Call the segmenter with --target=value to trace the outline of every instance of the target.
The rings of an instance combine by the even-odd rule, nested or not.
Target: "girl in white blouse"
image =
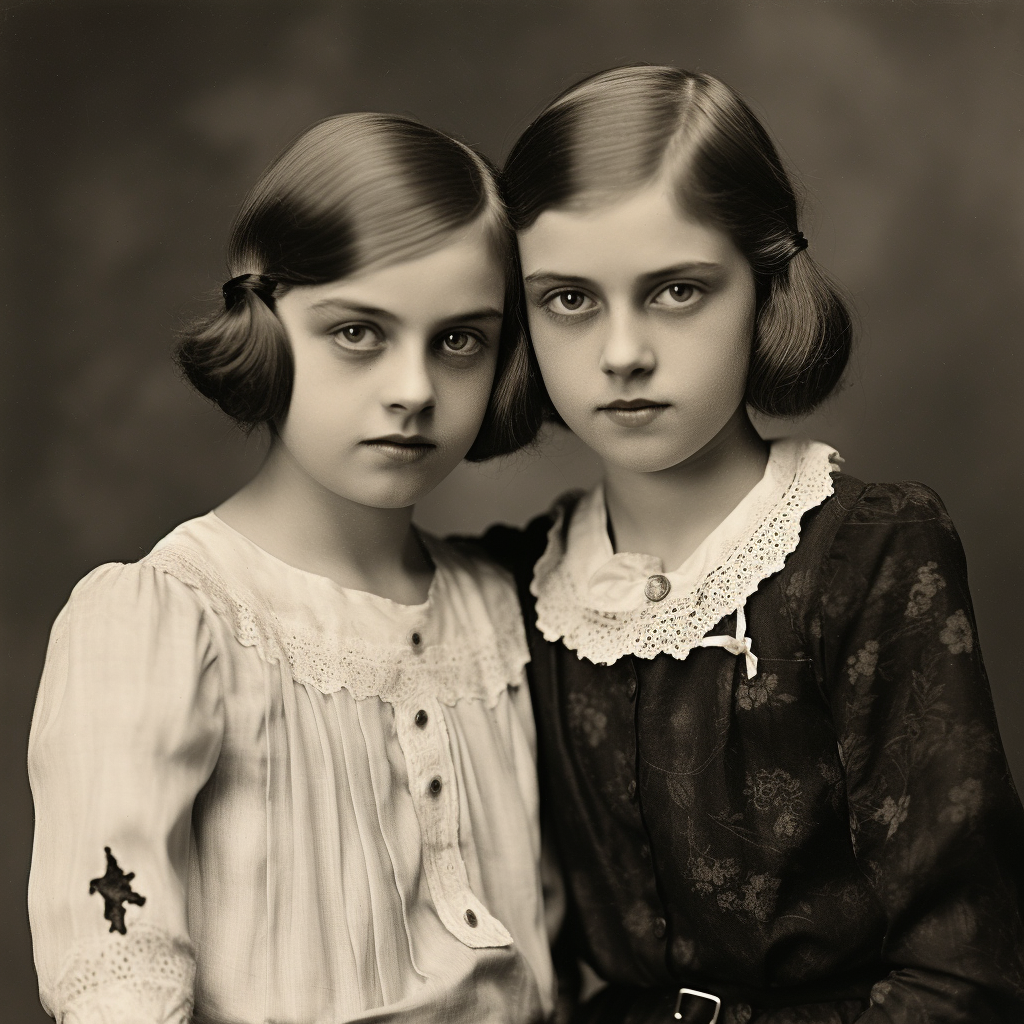
[[[271,166],[243,205],[231,239],[224,309],[183,336],[178,359],[192,383],[244,426],[269,426],[269,456],[254,480],[212,513],[182,524],[137,563],[102,565],[78,585],[54,627],[31,733],[29,764],[37,821],[28,903],[43,1005],[64,1024],[175,1024],[216,1022],[329,1024],[351,1021],[531,1022],[551,1012],[552,982],[541,895],[533,723],[523,673],[528,656],[514,590],[502,572],[412,528],[412,506],[459,462],[513,451],[531,438],[538,424],[523,418],[531,374],[522,336],[501,318],[516,275],[510,231],[487,164],[463,144],[401,117],[361,114],[333,118],[310,129]]]

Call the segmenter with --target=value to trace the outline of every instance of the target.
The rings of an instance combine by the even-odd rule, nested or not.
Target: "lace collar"
[[[833,493],[832,473],[838,469],[839,456],[828,444],[798,439],[773,441],[763,478],[681,566],[667,573],[657,557],[635,553],[615,553],[608,538],[603,490],[601,486],[583,496],[566,524],[564,507],[557,509],[545,552],[536,565],[530,591],[537,597],[537,626],[548,641],[559,641],[593,663],[610,665],[627,654],[651,659],[664,652],[682,661],[723,617],[740,611],[762,581],[780,570],[799,541],[801,517]]]
[[[288,664],[293,679],[329,693],[345,688],[357,699],[376,697],[394,704],[426,693],[451,706],[462,700],[480,700],[492,707],[506,687],[519,685],[529,655],[513,582],[501,568],[462,553],[454,546],[421,532],[421,537],[436,569],[426,603],[406,606],[369,593],[343,588],[329,579],[296,568],[274,557],[212,514],[182,523],[142,561],[179,579],[196,592],[213,613],[226,621],[237,643],[255,649],[265,661]]]

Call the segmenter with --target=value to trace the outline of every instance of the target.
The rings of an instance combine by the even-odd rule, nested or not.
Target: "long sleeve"
[[[891,975],[874,987],[870,1005],[857,1024],[983,1024],[1024,1019],[1024,932],[1021,921],[1024,819],[1002,749],[974,621],[962,547],[938,497],[920,485],[874,485],[865,493],[836,535],[826,562],[819,622],[825,695],[832,709],[844,769],[856,857],[889,921],[883,955]]]
[[[215,767],[223,734],[223,706],[214,668],[216,656],[200,602],[189,587],[145,564],[101,566],[80,583],[53,628],[30,735],[28,768],[37,818],[29,887],[29,910],[42,1005],[63,1024],[185,1024],[191,1016],[194,966],[186,918],[192,803]]]

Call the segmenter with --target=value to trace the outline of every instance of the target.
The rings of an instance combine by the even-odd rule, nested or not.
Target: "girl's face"
[[[504,272],[484,225],[477,223],[455,236],[449,244],[430,254],[320,285],[293,287],[277,301],[277,311],[290,341],[294,362],[294,381],[288,414],[279,428],[279,443],[312,481],[336,495],[369,507],[408,507],[438,484],[464,457],[476,437],[485,412],[495,371],[504,299]]]
[[[680,212],[666,185],[658,182],[616,203],[589,210],[547,210],[519,237],[530,331],[548,394],[565,423],[608,464],[642,472],[656,472],[684,462],[713,440],[739,408],[745,391],[755,316],[755,284],[750,266],[726,233]]]

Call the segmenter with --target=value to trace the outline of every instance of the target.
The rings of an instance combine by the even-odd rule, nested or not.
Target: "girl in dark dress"
[[[938,496],[920,483],[866,484],[838,470],[839,456],[827,445],[793,439],[766,444],[751,425],[747,408],[785,417],[806,413],[832,392],[842,376],[851,341],[848,311],[807,250],[792,186],[763,127],[735,93],[717,79],[668,68],[628,66],[589,78],[552,103],[519,139],[507,163],[504,189],[520,237],[525,313],[552,409],[602,459],[605,479],[591,494],[569,496],[523,531],[495,527],[486,544],[516,575],[528,628],[544,797],[570,900],[559,953],[589,963],[608,986],[576,1011],[580,1022],[979,1024],[1024,1020],[1023,928],[1024,816],[1004,757],[977,637],[961,543]]]

